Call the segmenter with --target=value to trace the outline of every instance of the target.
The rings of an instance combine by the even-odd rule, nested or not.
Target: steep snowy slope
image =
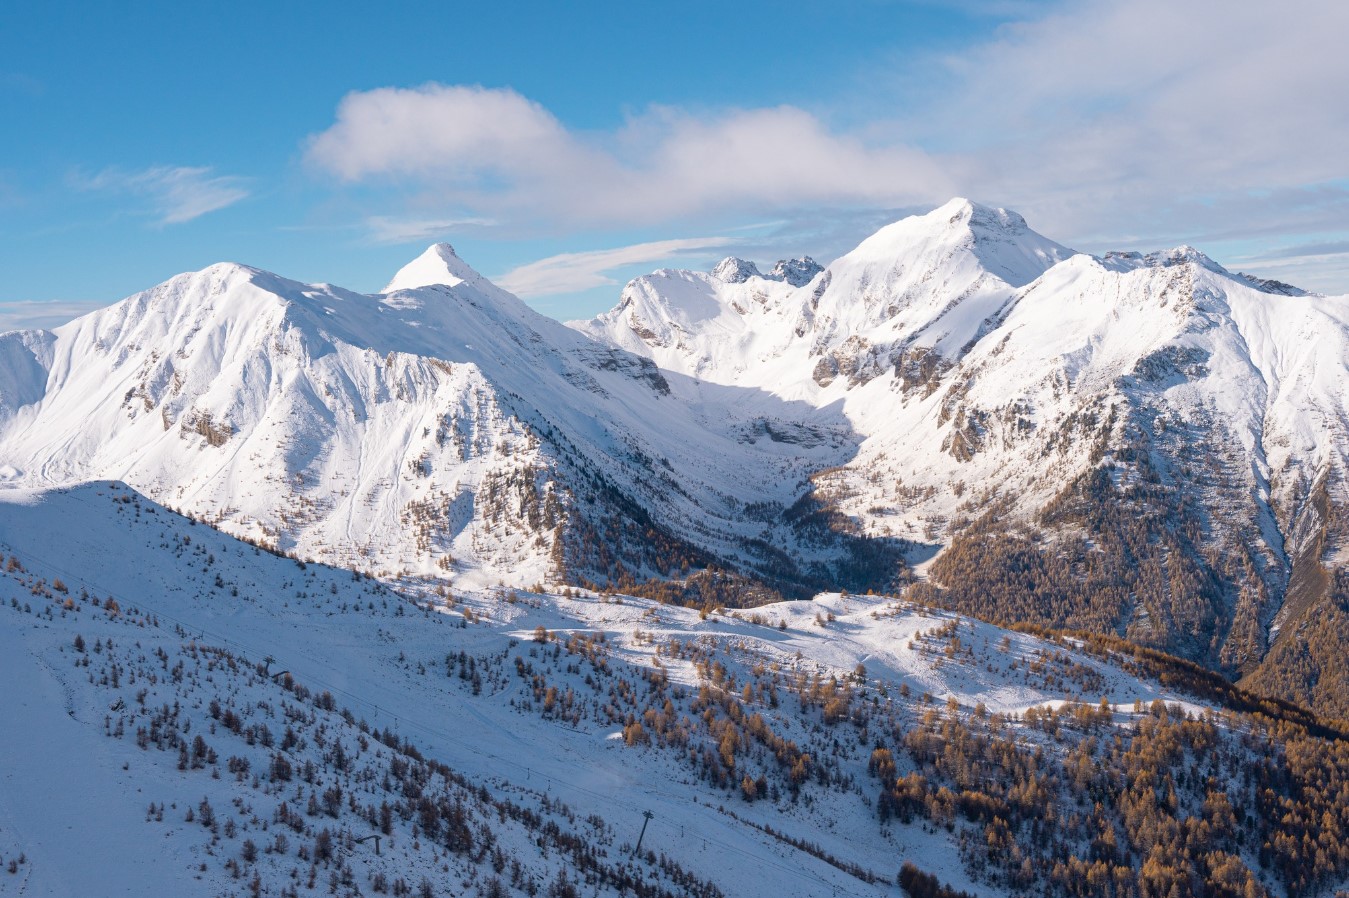
[[[366,296],[324,285],[304,285],[244,266],[223,264],[177,278],[49,333],[23,332],[0,336],[0,453],[6,479],[21,484],[67,483],[95,477],[123,479],[157,499],[206,517],[227,530],[308,557],[388,575],[462,573],[475,582],[641,577],[712,563],[767,571],[786,584],[810,578],[782,552],[800,542],[787,523],[743,509],[789,507],[803,494],[810,470],[843,460],[851,448],[846,427],[806,406],[731,388],[692,402],[671,398],[669,381],[646,359],[604,347],[533,311],[477,274],[445,245],[437,245],[398,273],[386,294]],[[827,564],[847,549],[823,544],[793,556]],[[797,440],[758,438],[769,429]]]
[[[755,277],[748,263],[721,265],[722,276],[665,271],[632,282],[617,309],[577,328],[652,359],[665,368],[723,384],[753,387],[843,414],[861,439],[855,459],[815,476],[816,498],[864,531],[946,548],[924,590],[983,615],[1113,631],[1236,671],[1252,671],[1287,622],[1323,600],[1341,541],[1349,431],[1349,297],[1321,297],[1228,272],[1191,247],[1155,254],[1075,255],[1033,232],[1013,213],[959,201],[883,229],[800,288]]]
[[[673,896],[896,895],[895,875],[906,862],[976,895],[1089,895],[1103,875],[1126,895],[1188,882],[1208,895],[1331,895],[1349,871],[1336,789],[1349,773],[1349,759],[1305,712],[1249,699],[1166,659],[1000,629],[888,598],[833,595],[713,615],[629,597],[504,591],[403,595],[349,572],[277,557],[172,513],[120,484],[101,482],[64,490],[0,492],[0,720],[0,894],[196,895]]]
[[[785,864],[771,837],[742,832],[655,763],[642,763],[601,725],[576,726],[524,714],[501,697],[519,680],[503,661],[537,622],[555,628],[570,618],[483,594],[453,613],[436,598],[437,612],[350,572],[274,557],[159,507],[119,484],[103,482],[55,492],[7,491],[0,500],[1,667],[9,684],[0,705],[8,725],[0,736],[0,866],[15,861],[13,875],[0,874],[0,890],[35,896],[313,894],[536,895],[572,882],[588,884],[586,894],[618,895],[649,887],[654,897],[767,895],[796,881],[804,894],[829,895],[852,878],[804,853]],[[661,856],[630,856],[645,808],[661,812],[650,838],[663,841]],[[755,867],[758,881],[738,881],[720,861],[729,855]],[[457,660],[473,657],[475,676],[458,676]]]

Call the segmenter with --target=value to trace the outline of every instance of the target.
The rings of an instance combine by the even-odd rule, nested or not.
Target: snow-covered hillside
[[[1187,875],[1276,885],[1299,840],[1278,841],[1271,871],[1249,872],[1237,846],[1294,830],[1304,810],[1252,815],[1260,788],[1299,796],[1300,769],[1265,775],[1269,723],[1205,710],[1212,702],[1160,687],[1146,667],[1065,641],[1009,632],[887,598],[837,595],[712,615],[619,595],[504,591],[402,594],[351,572],[276,556],[172,513],[118,483],[98,482],[70,489],[0,494],[0,716],[0,894],[72,894],[606,896],[890,895],[903,862],[980,895],[1024,894],[1023,875],[1057,888],[1088,869],[1058,872],[1060,848],[1078,858],[1111,858],[1122,884],[1150,850],[1129,820],[1118,821],[1119,855],[1103,854],[1092,834],[1105,818],[1068,819],[1078,790],[1174,789],[1163,823],[1190,814],[1231,830],[1186,827],[1186,840],[1207,839]],[[1199,775],[1176,783],[1135,760],[1159,746],[1179,747],[1228,785],[1236,821],[1223,823]],[[995,853],[981,809],[1008,802],[994,835],[1024,844],[1025,867]],[[1302,864],[1318,891],[1343,882],[1346,868]],[[1295,716],[1278,739],[1301,739]],[[1172,875],[1159,860],[1149,882]]]

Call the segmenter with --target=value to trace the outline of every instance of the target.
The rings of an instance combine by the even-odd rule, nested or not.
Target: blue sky
[[[1329,292],[1349,292],[1348,57],[1337,44],[1349,28],[1349,5],[1320,2],[1100,2],[781,0],[773,3],[405,4],[216,3],[10,4],[0,24],[0,326],[45,325],[218,260],[242,261],[292,277],[374,291],[430,241],[450,240],[466,260],[556,318],[587,316],[613,305],[626,278],[661,265],[705,267],[731,252],[763,262],[806,252],[826,262],[887,221],[959,195],[1020,210],[1041,233],[1087,252],[1196,244],[1227,265]]]

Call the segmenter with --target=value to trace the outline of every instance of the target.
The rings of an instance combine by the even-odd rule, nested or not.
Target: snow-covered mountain
[[[889,355],[904,348],[937,348],[952,356],[1013,293],[1072,252],[1030,230],[1020,215],[955,200],[927,215],[911,217],[887,226],[825,269],[807,259],[778,263],[776,271],[789,267],[807,277],[761,276],[753,263],[728,257],[710,273],[663,270],[630,282],[616,308],[588,322],[572,325],[600,340],[652,358],[660,367],[716,382],[760,387],[822,405],[827,403],[810,384],[823,388],[839,379],[854,386],[890,368]]]
[[[729,258],[710,273],[663,271],[632,282],[615,311],[569,328],[541,316],[437,244],[370,296],[226,263],[177,278],[57,329],[0,334],[0,678],[0,894],[80,894],[605,896],[942,895],[1333,896],[1349,882],[1349,700],[1349,575],[1344,566],[1349,438],[1349,302],[1229,272],[1194,249],[1087,257],[1035,234],[1017,214],[960,201],[889,226],[828,267],[803,258],[766,266]]]
[[[568,329],[491,284],[443,244],[432,247],[372,297],[228,264],[185,275],[55,330],[0,335],[0,476],[13,485],[39,487],[112,477],[240,536],[306,557],[391,577],[452,577],[458,586],[582,582],[642,587],[650,594],[712,602],[901,585],[919,563],[915,595],[992,618],[1118,633],[1349,713],[1349,700],[1326,698],[1328,653],[1349,636],[1337,608],[1349,445],[1349,301],[1231,273],[1190,247],[1152,254],[1080,255],[1034,232],[1016,213],[959,200],[888,226],[827,267],[806,258],[780,262],[764,275],[754,263],[728,258],[710,274],[665,270],[631,282],[614,311]]]
[[[452,571],[467,583],[642,578],[711,565],[760,570],[789,584],[811,579],[785,549],[827,566],[843,549],[824,538],[810,551],[781,519],[752,509],[786,508],[800,498],[812,470],[842,460],[850,447],[846,426],[803,405],[730,388],[692,402],[670,397],[671,385],[649,360],[601,345],[539,314],[486,280],[441,243],[398,272],[383,295],[365,296],[326,285],[305,285],[241,265],[223,264],[179,277],[52,331],[0,335],[0,459],[12,484],[51,485],[97,478],[119,478],[165,503],[194,512],[232,533],[308,557],[386,575],[443,576]]]
[[[1113,631],[1233,670],[1253,671],[1273,640],[1299,626],[1328,590],[1328,569],[1339,566],[1349,428],[1349,297],[1324,297],[1229,272],[1191,247],[1153,254],[1079,255],[1031,231],[1017,214],[959,200],[885,228],[801,286],[757,276],[753,264],[727,259],[712,274],[662,270],[629,283],[616,309],[575,327],[604,342],[647,356],[663,369],[718,384],[750,387],[845,416],[860,440],[855,458],[815,477],[818,494],[864,531],[945,548],[922,590],[983,615]]]

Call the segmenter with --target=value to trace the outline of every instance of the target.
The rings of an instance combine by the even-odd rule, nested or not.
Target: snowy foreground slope
[[[977,894],[1065,893],[1101,874],[1125,886],[1148,859],[1152,884],[1172,875],[1233,884],[1233,894],[1330,894],[1349,868],[1338,845],[1307,861],[1298,838],[1274,839],[1320,817],[1301,768],[1277,760],[1285,752],[1312,759],[1335,743],[1305,736],[1296,715],[1281,722],[1204,710],[1213,703],[1164,688],[1138,664],[884,599],[835,595],[711,615],[617,595],[540,595],[510,591],[405,595],[353,573],[276,556],[174,514],[122,485],[105,481],[67,489],[0,494],[0,715],[0,894],[45,895],[783,895],[892,895],[903,862]],[[1112,810],[1157,792],[1172,792],[1147,831]],[[1309,804],[1270,815],[1263,804],[1287,793]],[[1274,842],[1265,867],[1254,860],[1261,841]],[[1326,756],[1316,776],[1349,761]],[[654,814],[635,855],[644,810]]]
[[[816,496],[864,533],[942,548],[923,588],[946,603],[989,617],[1116,632],[1235,673],[1254,674],[1276,692],[1291,687],[1301,699],[1349,716],[1349,696],[1320,685],[1333,656],[1305,657],[1306,627],[1338,602],[1335,571],[1342,569],[1349,444],[1349,297],[1324,297],[1227,271],[1191,247],[1153,254],[1079,255],[1031,231],[1017,214],[956,199],[936,211],[888,226],[800,286],[756,275],[753,266],[727,259],[712,274],[664,270],[631,282],[613,311],[574,326],[593,337],[652,359],[665,371],[687,374],[708,385],[755,388],[843,416],[856,434],[857,451],[844,465],[815,474]],[[1278,683],[1259,667],[1273,648],[1304,672],[1297,683]],[[1333,642],[1349,639],[1340,622]]]

